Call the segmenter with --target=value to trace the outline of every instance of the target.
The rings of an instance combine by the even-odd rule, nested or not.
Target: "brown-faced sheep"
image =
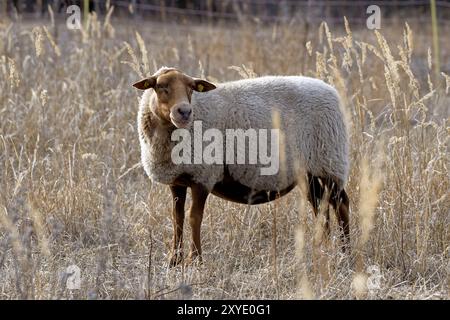
[[[349,239],[349,200],[344,188],[349,171],[347,134],[339,103],[339,98],[335,89],[319,80],[306,77],[292,76],[272,76],[228,82],[216,86],[205,80],[193,78],[173,68],[163,67],[152,76],[133,84],[137,89],[146,90],[141,98],[138,119],[138,126],[143,166],[148,176],[154,181],[169,185],[173,198],[173,253],[170,263],[174,266],[183,260],[182,247],[183,226],[185,214],[184,208],[187,188],[192,188],[192,204],[188,218],[192,229],[192,242],[189,260],[201,256],[200,229],[206,200],[210,193],[231,201],[247,204],[257,204],[271,201],[293,189],[297,183],[297,163],[306,170],[309,184],[309,199],[316,215],[326,189],[330,190],[328,201],[336,211],[340,226],[343,230],[343,240],[346,245]],[[269,174],[262,174],[263,163],[238,163],[227,161],[211,163],[195,160],[191,163],[175,161],[173,151],[182,136],[180,129],[194,137],[196,124],[200,123],[203,130],[212,129],[225,135],[232,129],[248,133],[249,129],[273,130],[273,110],[277,110],[280,118],[280,127],[285,139],[283,170],[275,170]],[[232,150],[240,156],[244,151],[250,158],[252,150],[234,145]],[[185,149],[188,158],[199,156]],[[204,139],[200,142],[206,147],[212,141]],[[221,140],[220,147],[225,147],[225,141]],[[271,143],[279,136],[271,136]],[[328,219],[326,227],[329,232]]]

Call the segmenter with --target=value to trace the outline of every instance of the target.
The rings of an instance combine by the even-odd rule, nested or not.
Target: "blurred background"
[[[366,19],[362,14],[369,5],[378,5],[382,9],[384,18],[398,19],[407,17],[414,20],[425,21],[430,20],[430,1],[424,0],[405,0],[383,1],[353,0],[229,0],[109,0],[2,0],[2,12],[11,15],[18,13],[28,17],[41,17],[47,15],[49,5],[55,13],[65,13],[65,9],[71,5],[77,5],[84,10],[95,11],[100,14],[106,14],[106,8],[110,5],[116,7],[114,15],[125,17],[141,17],[157,19],[180,18],[187,18],[202,21],[206,19],[216,21],[220,20],[233,21],[246,17],[253,17],[265,21],[273,21],[297,18],[305,18],[310,21],[340,22],[344,15],[353,21],[362,21]],[[441,20],[450,20],[450,0],[435,1],[437,8],[437,18]]]

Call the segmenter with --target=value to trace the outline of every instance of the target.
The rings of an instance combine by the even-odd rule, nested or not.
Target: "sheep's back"
[[[278,174],[271,176],[260,176],[261,165],[242,165],[236,164],[228,165],[228,169],[232,177],[243,184],[258,190],[281,190],[292,184],[295,179],[296,166],[302,166],[313,175],[333,178],[340,188],[346,183],[348,172],[348,146],[346,130],[339,104],[339,98],[335,89],[319,80],[305,77],[288,76],[290,77],[264,77],[237,81],[221,84],[217,89],[207,93],[196,93],[194,102],[200,110],[207,110],[208,116],[203,118],[205,124],[204,129],[211,127],[219,128],[225,133],[225,129],[270,129],[280,126],[284,142],[280,147],[280,152],[284,149],[284,161],[280,165],[281,169]],[[274,120],[274,113],[279,114],[281,122],[277,124]],[[248,144],[245,155],[248,160]]]

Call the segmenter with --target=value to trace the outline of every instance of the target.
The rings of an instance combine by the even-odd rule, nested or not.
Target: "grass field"
[[[63,23],[39,22],[1,22],[0,27],[0,299],[178,299],[291,299],[306,298],[329,299],[449,299],[450,200],[449,163],[450,146],[450,24],[439,23],[441,72],[434,72],[437,52],[432,52],[431,26],[420,24],[407,25],[402,21],[384,25],[378,33],[353,24],[310,26],[297,22],[267,26],[253,21],[225,26],[119,21],[91,16],[84,31],[68,31]],[[352,254],[340,253],[337,225],[333,216],[331,238],[327,242],[322,236],[322,218],[315,218],[301,188],[270,204],[255,206],[237,205],[210,195],[202,228],[204,264],[169,269],[168,257],[172,236],[170,192],[166,186],[151,184],[139,163],[140,155],[136,121],[139,93],[130,85],[163,65],[176,66],[188,74],[218,82],[270,74],[299,74],[321,78],[336,87],[342,96],[351,139],[351,172],[347,187],[351,203]],[[81,287],[77,290],[66,289],[66,267],[74,264],[81,268]]]

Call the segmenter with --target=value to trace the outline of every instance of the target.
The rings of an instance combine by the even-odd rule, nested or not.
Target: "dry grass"
[[[265,27],[254,22],[225,27],[165,25],[147,22],[137,25],[105,22],[91,16],[88,30],[71,32],[59,24],[57,34],[53,25],[2,24],[0,30],[0,299],[100,298],[105,299],[141,298],[280,299],[308,298],[331,299],[374,298],[429,299],[449,297],[450,191],[449,174],[449,104],[450,43],[444,37],[441,44],[442,77],[437,78],[428,62],[431,33],[426,26],[387,25],[378,33],[350,27],[330,29],[325,25],[306,34],[301,23]],[[189,74],[220,81],[267,74],[302,74],[321,78],[336,86],[342,95],[351,134],[351,173],[347,188],[351,201],[352,255],[345,255],[339,252],[339,235],[333,219],[331,241],[323,241],[320,231],[322,219],[315,219],[300,187],[276,202],[258,206],[242,206],[210,196],[203,225],[204,265],[168,269],[168,254],[172,237],[170,197],[166,186],[152,185],[139,165],[139,147],[136,129],[138,93],[129,84],[162,65],[177,66]],[[81,290],[66,290],[66,269],[71,263],[81,267]],[[367,290],[367,267],[377,265],[382,275],[379,290]],[[450,33],[449,24],[442,24],[439,33],[445,37]]]

